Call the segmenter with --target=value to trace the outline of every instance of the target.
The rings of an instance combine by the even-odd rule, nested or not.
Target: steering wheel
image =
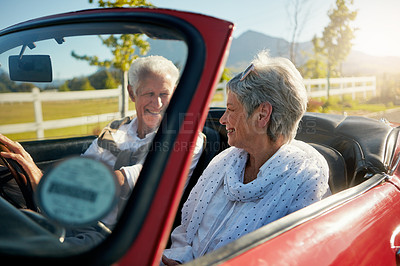
[[[11,174],[11,175],[15,180],[23,196],[26,203],[26,207],[34,211],[37,211],[37,207],[34,200],[33,195],[33,191],[31,183],[29,178],[27,174],[20,164],[14,160],[7,158],[3,157],[0,153],[0,159],[3,163],[5,167],[7,167]],[[0,151],[10,152],[10,151],[7,147],[0,143]]]

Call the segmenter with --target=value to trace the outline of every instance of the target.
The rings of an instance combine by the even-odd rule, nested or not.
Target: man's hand
[[[121,192],[120,197],[123,198],[127,198],[130,192],[130,188],[129,187],[127,179],[126,181],[126,176],[124,170],[116,170],[114,172],[116,176],[121,189],[120,194]]]
[[[28,152],[26,152],[22,145],[17,142],[11,140],[4,135],[0,134],[0,141],[5,147],[9,149],[10,153],[5,151],[1,152],[1,156],[14,160],[19,163],[28,175],[32,185],[32,189],[35,191],[38,184],[43,175],[41,171],[34,162],[32,158]]]

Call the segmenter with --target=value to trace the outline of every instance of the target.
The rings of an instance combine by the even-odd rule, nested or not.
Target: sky
[[[230,21],[235,24],[234,38],[248,30],[256,31],[270,36],[283,38],[290,41],[292,30],[290,16],[289,3],[295,0],[152,0],[153,4],[158,7],[169,8],[205,14]],[[400,56],[400,36],[398,27],[400,23],[400,17],[398,13],[400,9],[400,0],[354,0],[353,8],[359,12],[354,24],[357,28],[353,49],[377,56]],[[96,3],[91,5],[88,0],[12,0],[0,0],[0,29],[27,20],[47,15],[97,7]],[[311,40],[314,35],[321,36],[324,28],[329,23],[328,10],[335,7],[335,0],[302,0],[306,9],[303,14],[305,19],[302,25],[302,31],[297,41],[302,42]]]

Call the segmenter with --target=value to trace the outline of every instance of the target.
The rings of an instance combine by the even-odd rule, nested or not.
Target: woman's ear
[[[265,103],[261,103],[258,109],[258,118],[257,120],[259,127],[263,128],[267,126],[270,120],[270,117],[272,113],[272,105],[268,102],[263,102]]]
[[[133,88],[132,86],[128,84],[127,88],[129,96],[133,103],[134,101],[135,103],[135,96],[133,92]]]

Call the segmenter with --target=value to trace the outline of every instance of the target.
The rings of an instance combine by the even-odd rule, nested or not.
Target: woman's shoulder
[[[324,157],[313,147],[309,144],[305,142],[298,140],[293,139],[290,143],[286,145],[286,149],[285,150],[286,152],[291,154],[295,154],[300,157],[304,160],[310,160],[315,161],[315,163],[319,162],[326,165],[326,161]]]
[[[214,165],[225,162],[229,161],[232,159],[234,159],[240,156],[245,156],[243,155],[248,154],[242,149],[241,149],[234,147],[229,147],[222,151],[218,154],[210,161],[209,166]]]
[[[246,152],[242,149],[232,146],[233,147],[229,147],[222,151],[217,155],[213,158],[220,157],[224,157],[237,155],[237,156],[245,154]]]
[[[296,152],[299,152],[307,154],[319,154],[318,151],[309,144],[303,141],[294,139],[288,144],[287,143],[288,150],[292,150]]]

